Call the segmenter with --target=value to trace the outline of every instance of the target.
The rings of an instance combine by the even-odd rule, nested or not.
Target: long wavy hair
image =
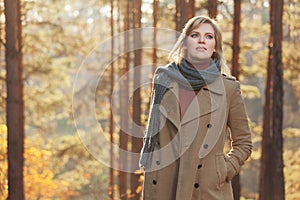
[[[216,47],[215,46],[216,51],[212,54],[211,58],[216,62],[219,62],[221,69],[222,73],[230,74],[230,70],[226,63],[226,61],[223,54],[222,43],[223,45],[221,29],[215,20],[210,18],[206,16],[196,16],[192,18],[185,24],[185,25],[178,39],[170,53],[168,58],[170,62],[180,63],[182,59],[186,56],[186,51],[183,47],[187,36],[189,36],[194,29],[198,28],[201,24],[206,23],[210,24],[214,30],[215,33]]]

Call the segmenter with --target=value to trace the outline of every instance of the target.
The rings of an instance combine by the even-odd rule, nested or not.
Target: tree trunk
[[[240,185],[240,175],[238,174],[235,176],[234,176],[231,183],[232,183],[233,194],[234,200],[239,200],[240,198],[240,188],[241,190]]]
[[[130,20],[129,14],[131,11],[131,0],[127,0],[125,7],[126,7],[124,15],[124,31],[127,31],[124,35],[124,58],[125,62],[122,66],[120,70],[120,77],[125,76],[127,78],[122,78],[122,82],[120,85],[120,127],[119,144],[120,148],[119,161],[119,169],[126,169],[128,165],[128,158],[121,155],[121,150],[128,151],[128,144],[129,138],[127,132],[129,128],[128,117],[128,110],[129,110],[127,101],[129,98],[129,84],[128,75],[126,74],[129,70],[130,60],[130,54],[128,51],[130,43],[129,44],[130,39],[128,31],[129,30],[130,26]],[[128,173],[121,170],[119,173],[119,180],[118,185],[120,197],[121,200],[127,200],[128,178]]]
[[[153,44],[152,61],[152,74],[150,78],[150,90],[148,91],[151,91],[153,86],[152,83],[153,76],[155,72],[157,65],[157,29],[156,31],[158,20],[159,0],[154,0],[153,5],[153,16],[152,14],[153,20],[153,25],[154,29],[153,34]],[[147,105],[147,110],[151,109],[150,108],[150,99],[149,97],[148,107]]]
[[[233,30],[233,34],[232,55],[232,75],[239,79],[240,71],[239,59],[240,47],[239,42],[240,44],[240,29],[241,11],[241,0],[234,0],[234,20],[233,18],[234,23]]]
[[[176,27],[176,31],[181,32],[188,18],[188,3],[184,0],[176,0],[176,8],[175,17]]]
[[[189,0],[188,5],[188,19],[189,19],[195,16],[195,0]]]
[[[153,36],[153,45],[152,62],[153,63],[152,70],[152,74],[154,74],[156,68],[157,58],[157,33],[156,29],[158,20],[158,14],[159,4],[159,0],[154,0],[153,5],[153,25],[154,29]]]
[[[218,12],[218,0],[208,0],[207,3],[207,8],[209,17],[213,18],[214,20],[217,16]]]
[[[22,38],[20,8],[20,0],[4,0],[6,25],[5,27],[6,35],[6,53],[5,57],[6,61],[6,83],[7,87],[6,112],[6,116],[8,131],[8,200],[21,200],[25,199],[23,177],[24,155],[24,112],[23,91],[22,68]]]
[[[134,43],[135,48],[134,55],[134,81],[133,85],[134,89],[133,94],[133,100],[132,111],[133,119],[132,130],[133,136],[132,134],[131,140],[132,152],[137,153],[141,150],[143,142],[142,137],[143,139],[143,132],[140,132],[141,120],[141,96],[140,92],[141,82],[141,72],[140,68],[142,63],[142,49],[140,48],[142,43],[141,32],[140,27],[141,29],[141,17],[142,13],[141,10],[142,0],[134,0],[134,10],[133,14],[134,14],[133,18],[135,31],[134,32]],[[131,183],[131,199],[139,200],[141,195],[141,184],[140,175],[142,174],[136,173],[132,173],[130,181]],[[131,164],[133,169],[139,169],[138,162],[132,160]]]
[[[259,200],[265,200],[271,199],[276,200],[281,200],[285,199],[283,164],[283,157],[282,159],[283,149],[282,124],[283,114],[283,82],[282,59],[282,26],[283,4],[283,0],[271,0],[270,13],[270,18],[271,30],[269,44],[269,52],[268,67],[266,91],[265,92],[266,98],[264,110],[264,119],[262,141],[262,149],[259,190]]]
[[[114,138],[114,122],[112,108],[110,110],[110,125],[109,129],[110,133],[110,170],[109,189],[109,197],[112,199],[114,199],[114,154],[113,150]],[[111,37],[113,37],[114,33],[114,19],[113,15],[114,7],[114,0],[110,0],[111,7],[110,18],[111,33]],[[110,97],[112,98],[114,86],[114,62],[111,63],[110,84]],[[111,42],[111,61],[115,60],[114,59],[114,39],[112,39]],[[112,106],[112,102],[110,105]]]
[[[240,71],[239,59],[240,47],[239,42],[240,44],[240,28],[241,8],[241,0],[234,0],[234,17],[233,21],[234,21],[233,31],[233,35],[232,54],[232,75],[239,79]],[[234,197],[234,200],[239,200],[240,198],[240,176],[238,173],[232,180],[232,185]]]
[[[175,22],[175,28],[177,32],[180,32],[181,31],[180,20],[180,0],[175,0],[175,9],[176,9],[174,18]]]

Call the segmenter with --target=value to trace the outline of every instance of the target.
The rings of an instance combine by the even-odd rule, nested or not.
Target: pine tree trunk
[[[175,9],[176,9],[174,18],[175,22],[176,31],[179,32],[180,32],[182,27],[181,28],[180,21],[180,15],[181,17],[180,12],[180,0],[175,0]]]
[[[109,195],[111,199],[114,199],[114,154],[113,150],[114,138],[114,122],[112,108],[110,110],[110,125],[109,129],[110,133],[110,170],[109,189]],[[110,98],[112,98],[114,86],[114,64],[112,61],[111,65],[110,78]],[[111,7],[110,18],[111,33],[111,37],[113,37],[114,33],[114,19],[113,15],[114,7],[114,0],[110,0]],[[111,61],[115,60],[114,59],[114,39],[112,39],[111,42]],[[111,104],[110,104],[111,106],[113,105]]]
[[[8,200],[21,200],[25,199],[23,177],[24,155],[24,113],[23,90],[22,67],[22,40],[20,6],[20,0],[4,0],[6,24],[5,28],[6,34],[6,53],[5,57],[6,61],[6,83],[7,87],[6,110],[6,116],[8,131]]]
[[[181,32],[187,20],[188,16],[188,5],[186,1],[184,0],[177,0],[175,1],[176,5],[175,20],[176,27],[176,31]]]
[[[188,19],[189,19],[195,16],[195,11],[196,13],[195,8],[195,0],[189,0],[188,5]]]
[[[240,71],[239,59],[240,47],[239,45],[240,41],[240,28],[241,8],[241,0],[234,0],[234,18],[233,35],[232,54],[232,75],[239,79]],[[234,200],[239,200],[240,198],[240,176],[238,173],[232,180],[232,185],[234,197]]]
[[[240,47],[239,42],[240,44],[240,29],[241,11],[241,0],[234,0],[234,17],[233,21],[234,21],[233,31],[233,35],[232,54],[232,75],[239,79],[240,71],[239,59]]]
[[[153,65],[152,70],[152,74],[154,74],[156,68],[157,58],[157,31],[156,31],[158,20],[158,14],[159,4],[159,0],[154,0],[153,5],[153,25],[154,29],[153,36],[153,46],[152,61]]]
[[[128,151],[128,144],[129,140],[128,133],[129,126],[128,119],[128,111],[129,109],[127,101],[129,98],[129,84],[128,75],[126,74],[129,70],[130,60],[130,54],[128,51],[130,43],[129,44],[130,39],[128,31],[129,30],[130,26],[130,18],[129,18],[131,10],[131,0],[127,0],[125,7],[126,7],[124,15],[124,31],[127,31],[124,35],[124,58],[125,62],[122,66],[120,70],[120,77],[128,77],[122,79],[122,83],[120,85],[120,127],[119,144],[120,148],[119,161],[119,169],[126,169],[128,165],[129,158],[125,157],[121,155],[122,150]],[[118,185],[120,197],[121,200],[127,200],[128,196],[127,194],[128,186],[128,179],[129,177],[127,172],[120,170],[119,173],[119,180]]]
[[[260,176],[259,199],[264,200],[272,199],[273,200],[285,200],[283,165],[283,142],[282,131],[283,109],[283,82],[282,59],[282,26],[283,4],[283,0],[271,0],[270,13],[270,19],[271,29],[269,45],[268,74],[266,92],[265,90],[266,100],[264,110],[264,122],[262,140],[262,148],[261,165]]]
[[[208,0],[207,3],[207,8],[209,17],[213,18],[214,20],[217,16],[218,12],[218,0]]]
[[[132,135],[131,139],[132,147],[132,152],[137,153],[141,150],[143,142],[142,137],[143,139],[143,133],[140,128],[142,124],[141,123],[141,93],[140,89],[141,85],[141,72],[140,68],[142,63],[142,52],[141,45],[142,47],[141,29],[140,31],[141,25],[141,17],[142,13],[141,10],[142,0],[134,0],[134,10],[133,14],[134,14],[133,18],[135,31],[134,32],[134,41],[133,43],[135,48],[134,55],[134,81],[133,85],[134,89],[133,94],[132,116],[133,114]],[[141,195],[141,182],[140,178],[141,174],[139,173],[132,173],[130,178],[131,186],[131,199],[139,200]],[[138,169],[138,161],[132,159],[131,163],[132,165],[132,169]]]

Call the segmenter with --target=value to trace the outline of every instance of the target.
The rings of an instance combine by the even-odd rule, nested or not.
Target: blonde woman
[[[220,29],[215,20],[204,16],[196,16],[188,21],[169,56],[170,61],[168,65],[157,68],[153,81],[154,85],[152,93],[152,100],[143,148],[141,153],[140,164],[141,168],[145,170],[143,193],[143,200],[232,200],[233,196],[230,180],[240,171],[241,167],[251,154],[252,149],[251,134],[248,124],[244,103],[241,95],[239,82],[234,77],[223,74],[229,71],[226,65],[222,48],[222,37]],[[228,134],[231,141],[230,151],[223,153]]]

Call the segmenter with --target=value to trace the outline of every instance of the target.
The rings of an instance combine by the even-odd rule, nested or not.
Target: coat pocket
[[[227,171],[227,176],[226,181],[229,182],[231,181],[233,177],[237,174],[234,168],[230,162],[228,161],[226,161]]]
[[[222,153],[220,153],[215,155],[216,167],[219,184],[220,189],[224,184],[226,182],[227,174],[227,170],[224,154]]]

